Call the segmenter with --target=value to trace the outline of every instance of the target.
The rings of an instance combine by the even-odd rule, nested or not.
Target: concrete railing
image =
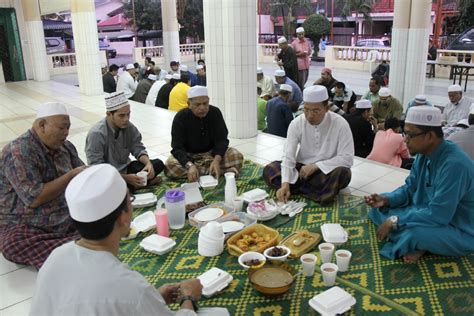
[[[148,47],[142,47],[134,48],[134,62],[138,62],[140,64],[144,64],[145,57],[151,57],[157,65],[163,65],[164,61],[164,50],[163,46],[152,46]],[[200,59],[204,59],[205,53],[205,43],[196,43],[194,44],[184,44],[180,45],[180,62],[196,61]]]
[[[275,57],[278,53],[279,52],[279,48],[278,44],[259,44],[259,58],[258,62],[261,63],[270,63],[274,61]]]
[[[65,53],[61,54],[54,54],[48,55],[48,60],[50,75],[59,75],[64,74],[77,73],[77,62],[75,53]],[[100,51],[100,59],[101,67],[107,67],[108,63],[107,62],[106,51]]]

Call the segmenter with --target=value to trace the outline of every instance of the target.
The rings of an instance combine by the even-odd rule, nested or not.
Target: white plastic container
[[[142,194],[136,194],[135,197],[134,201],[132,202],[132,206],[135,208],[140,208],[152,206],[157,203],[157,198],[155,194],[151,193],[144,193]]]
[[[198,203],[203,201],[203,199],[199,189],[199,185],[198,181],[193,183],[185,183],[181,185],[181,190],[185,192],[185,203],[186,205]]]
[[[154,234],[147,237],[140,242],[140,246],[145,250],[152,253],[159,255],[162,255],[166,253],[172,249],[176,244],[176,243],[173,239],[165,237],[155,234]]]
[[[163,198],[158,201],[158,207],[162,208],[164,203],[165,208],[168,212],[168,216],[169,226],[172,229],[181,229],[184,227],[186,214],[185,207],[185,192],[181,190],[177,189],[167,190]]]
[[[309,305],[316,311],[325,316],[340,314],[342,314],[350,310],[355,303],[356,303],[356,299],[346,291],[337,286],[335,286],[315,296],[309,300]]]
[[[198,277],[203,287],[202,291],[202,295],[206,297],[210,297],[217,293],[221,291],[231,283],[233,279],[232,275],[218,268],[214,267]]]
[[[224,174],[226,182],[225,185],[225,204],[233,208],[233,201],[234,199],[237,195],[237,190],[235,178],[235,173],[232,172],[228,172]]]
[[[148,211],[136,217],[132,222],[133,227],[136,229],[137,233],[140,232],[145,232],[155,228],[156,224],[156,221],[154,213],[152,211]]]
[[[243,198],[245,202],[250,203],[250,202],[259,201],[264,199],[269,196],[268,195],[268,194],[265,190],[258,188],[251,190],[246,192],[242,194],[242,198]]]
[[[348,239],[348,234],[343,228],[340,224],[324,224],[321,226],[321,230],[323,237],[323,238],[326,242],[331,243],[337,246],[344,244]]]
[[[213,177],[214,176],[209,175],[205,175],[200,177],[199,183],[202,188],[206,190],[215,188],[218,184],[218,180]]]

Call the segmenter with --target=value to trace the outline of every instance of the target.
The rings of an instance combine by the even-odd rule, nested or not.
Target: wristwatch
[[[180,299],[179,303],[180,307],[184,302],[188,300],[191,301],[194,311],[197,312],[198,308],[197,302],[196,301],[194,297],[187,295],[188,296],[184,296]]]
[[[398,218],[399,220],[398,216],[391,216],[387,219],[391,222],[392,226],[392,227],[395,231],[398,227]]]
[[[195,164],[193,162],[189,161],[188,161],[185,166],[187,168],[185,169],[189,169]]]

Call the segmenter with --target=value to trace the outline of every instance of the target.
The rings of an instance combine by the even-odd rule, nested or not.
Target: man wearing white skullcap
[[[179,111],[188,107],[188,91],[191,85],[191,81],[188,73],[184,71],[181,71],[180,78],[179,82],[173,87],[170,93],[169,98],[169,105],[168,109],[172,111],[179,112]]]
[[[378,129],[383,130],[385,120],[389,118],[396,118],[400,120],[403,111],[403,107],[398,99],[392,96],[389,88],[382,87],[379,92],[379,99],[372,103],[372,113],[373,117],[377,120]]]
[[[202,286],[199,279],[191,279],[173,284],[166,284],[157,289],[152,285],[139,273],[131,269],[119,260],[120,240],[129,235],[132,216],[132,208],[126,184],[116,169],[107,164],[100,164],[89,168],[69,184],[66,191],[66,197],[70,212],[80,235],[80,239],[64,244],[53,252],[39,272],[36,284],[36,289],[31,306],[31,315],[66,315],[70,316],[91,315],[195,315],[196,304],[202,293]],[[227,310],[210,308],[206,311],[210,315],[228,315]],[[181,309],[175,312],[171,311],[167,305],[177,303]],[[166,241],[170,238],[158,236]]]
[[[310,68],[312,52],[311,45],[308,39],[305,38],[305,32],[303,27],[296,28],[296,33],[297,37],[291,44],[295,52],[297,58],[298,72],[298,84],[301,90],[303,90],[309,75],[309,68]]]
[[[407,113],[410,108],[414,106],[424,105],[428,106],[432,106],[432,104],[427,98],[425,95],[416,95],[414,99],[410,100],[407,106],[405,113]]]
[[[182,64],[181,66],[180,64],[180,73],[182,76],[185,75],[189,77],[189,84],[191,87],[197,85],[197,79],[198,79],[196,74],[192,73],[189,69],[187,65]]]
[[[243,156],[240,152],[233,148],[229,147],[228,132],[223,116],[218,108],[209,104],[208,91],[206,87],[200,86],[194,86],[188,90],[188,108],[182,110],[176,114],[173,120],[171,134],[171,156],[167,159],[165,172],[168,177],[175,178],[186,178],[190,182],[194,182],[198,181],[201,175],[213,175],[218,179],[220,175],[226,172],[233,172],[238,175],[243,163]]]
[[[276,93],[276,91],[275,86],[271,77],[266,75],[264,75],[262,68],[258,67],[257,70],[257,83],[261,83],[261,89],[262,91],[260,95],[261,98],[267,101],[271,99]]]
[[[197,76],[196,83],[195,85],[206,86],[207,86],[207,83],[206,70],[204,66],[198,64],[196,67]]]
[[[130,105],[127,99],[123,93],[117,92],[118,93],[108,95],[105,99],[106,107],[106,117],[102,119],[89,130],[86,140],[85,152],[87,157],[88,164],[91,165],[106,163],[113,165],[119,171],[131,190],[150,185],[155,185],[161,183],[161,178],[158,176],[164,168],[163,162],[159,159],[150,160],[145,147],[142,142],[142,135],[133,123],[130,122]],[[136,173],[146,172],[147,176],[147,182]],[[129,157],[132,154],[137,160],[131,161]]]
[[[344,115],[344,117],[347,121],[350,127],[352,134],[354,145],[355,155],[359,157],[366,158],[369,153],[371,152],[375,135],[377,131],[377,124],[375,119],[370,114],[372,106],[370,100],[360,100],[355,103],[355,111],[352,113]]]
[[[119,77],[117,83],[117,92],[124,92],[126,97],[129,99],[132,99],[136,89],[138,85],[137,76],[137,71],[133,64],[128,64],[125,69],[126,69]]]
[[[275,57],[275,61],[276,59],[278,65],[285,70],[286,76],[290,78],[294,82],[299,82],[298,77],[298,67],[297,58],[294,50],[289,44],[285,37],[283,37],[278,40],[280,51]]]
[[[469,157],[474,160],[474,103],[472,103],[470,107],[469,115],[468,120],[469,128],[468,128],[450,136],[448,139],[449,140],[455,143],[462,148]]]
[[[66,140],[69,133],[70,119],[65,104],[50,102],[39,105],[36,118],[31,129],[6,145],[2,150],[0,168],[0,251],[7,260],[20,264],[32,265],[38,268],[42,265],[52,250],[58,246],[77,237],[77,233],[70,219],[64,196],[64,192],[69,181],[85,168],[73,144]]]
[[[288,102],[293,112],[296,112],[303,101],[302,94],[300,87],[298,86],[296,82],[295,82],[287,76],[285,71],[281,69],[277,69],[274,74],[276,83],[275,87],[277,92],[279,91],[281,83],[282,84],[286,84],[291,86],[292,88],[292,92],[290,95],[289,100]]]
[[[329,111],[328,96],[326,87],[318,85],[306,87],[303,93],[304,105],[304,114],[295,118],[289,126],[284,150],[283,161],[275,161],[264,167],[263,178],[266,183],[273,188],[277,189],[277,199],[286,203],[291,194],[301,194],[322,204],[326,204],[332,202],[340,190],[349,184],[351,177],[350,169],[353,163],[354,153],[354,147],[350,127],[344,118],[339,115]]]
[[[445,108],[444,108],[442,117],[444,125],[452,126],[456,124],[460,120],[468,117],[469,113],[470,104],[474,101],[467,97],[463,97],[462,89],[460,85],[455,84],[448,87],[448,95],[450,102],[446,104]]]
[[[161,78],[161,75],[160,77],[161,79],[154,82],[148,92],[145,102],[145,104],[155,106],[156,100],[159,92],[162,87],[169,82],[173,75],[167,74]]]
[[[175,73],[173,74],[172,74],[170,79],[168,83],[164,84],[158,92],[155,103],[155,106],[160,108],[167,109],[169,108],[169,102],[170,94],[172,90],[181,80],[181,74],[179,73]]]
[[[142,79],[138,84],[134,95],[133,98],[134,101],[142,103],[145,103],[147,97],[150,90],[152,86],[156,81],[157,79],[156,75],[152,74],[149,74],[146,78]]]
[[[289,103],[289,99],[292,92],[292,87],[287,84],[281,84],[278,91],[279,96],[272,99],[268,101],[266,108],[266,114],[267,128],[266,132],[274,135],[286,138],[288,128],[290,124],[293,119],[293,114]]]
[[[444,141],[441,127],[442,115],[438,107],[416,106],[409,109],[405,122],[405,140],[411,155],[417,155],[410,173],[403,186],[390,193],[375,194],[365,197],[367,204],[374,208],[369,212],[369,216],[378,227],[377,234],[378,239],[386,242],[380,252],[382,256],[391,259],[403,258],[406,263],[417,262],[426,251],[434,255],[453,256],[464,256],[474,252],[474,162],[456,145],[449,141]]]

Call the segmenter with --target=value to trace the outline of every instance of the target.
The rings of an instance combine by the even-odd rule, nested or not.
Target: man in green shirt
[[[379,91],[381,87],[381,84],[375,78],[371,78],[369,82],[369,91],[368,91],[363,95],[362,99],[365,99],[371,101],[372,105],[377,101],[379,100]]]
[[[403,112],[403,108],[399,100],[391,96],[391,93],[389,89],[384,87],[379,90],[379,99],[373,103],[372,112],[373,117],[377,120],[378,128],[383,131],[384,127],[384,123],[386,119],[391,118],[396,118],[400,120],[402,112]]]
[[[266,111],[267,101],[264,99],[260,97],[262,92],[261,84],[257,82],[257,114],[258,130],[262,131],[266,129]]]

